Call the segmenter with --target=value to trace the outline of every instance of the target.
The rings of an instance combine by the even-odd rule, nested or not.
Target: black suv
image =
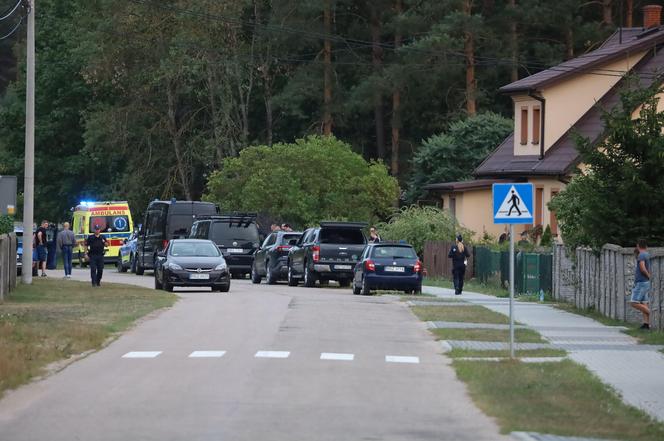
[[[206,217],[195,222],[191,230],[190,238],[211,240],[217,244],[223,255],[228,265],[229,271],[232,277],[244,277],[251,272],[255,253],[260,244],[260,236],[257,225],[255,213],[230,213]]]
[[[261,282],[262,277],[265,277],[268,284],[274,284],[280,279],[285,279],[288,268],[288,259],[289,251],[298,241],[302,234],[301,232],[293,232],[279,231],[271,234],[267,237],[261,247],[256,251],[252,268],[251,277],[252,282],[256,284]]]
[[[317,279],[323,283],[332,280],[337,280],[341,286],[348,287],[353,277],[353,270],[368,241],[362,231],[368,224],[355,222],[321,222],[319,227],[311,228],[305,231],[296,246],[292,247],[289,253],[288,264],[288,282],[291,287],[297,285],[299,279],[303,279],[304,285],[308,287],[313,287]]]

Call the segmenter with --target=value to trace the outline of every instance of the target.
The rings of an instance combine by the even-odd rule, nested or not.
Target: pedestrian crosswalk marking
[[[354,359],[354,354],[338,353],[321,353],[320,359],[323,360],[327,360],[348,361],[353,361]]]
[[[524,200],[516,189],[514,185],[512,185],[507,193],[496,214],[495,213],[495,219],[532,218],[532,215],[525,204]]]
[[[189,358],[219,358],[223,357],[226,353],[226,351],[193,351],[189,356]]]
[[[155,358],[160,355],[163,351],[132,351],[134,352],[129,352],[123,355],[122,358]]]
[[[388,355],[385,357],[385,361],[389,363],[403,363],[418,364],[420,361],[419,357],[409,356],[396,356]]]
[[[255,355],[256,358],[277,358],[284,359],[289,357],[290,353],[289,351],[258,351]]]

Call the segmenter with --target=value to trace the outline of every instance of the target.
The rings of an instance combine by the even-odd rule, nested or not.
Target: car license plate
[[[350,265],[335,265],[335,269],[340,270],[349,270],[353,267]]]
[[[231,253],[243,253],[244,251],[243,249],[231,248],[230,248],[226,250],[228,251],[226,252]]]
[[[195,280],[205,280],[209,279],[210,275],[206,273],[205,274],[201,273],[202,274],[197,273],[193,273],[189,275],[189,278]]]
[[[390,272],[405,272],[405,267],[386,266],[385,269],[385,271]]]

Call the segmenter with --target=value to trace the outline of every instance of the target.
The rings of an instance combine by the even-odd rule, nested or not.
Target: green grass
[[[509,350],[476,350],[456,348],[445,354],[453,358],[466,357],[509,357],[510,355]],[[559,349],[553,349],[543,348],[545,349],[519,350],[515,351],[515,355],[518,357],[564,357],[568,354],[566,351]]]
[[[568,436],[576,436],[639,441],[659,441],[664,439],[664,424],[653,420],[641,411],[622,402],[620,398],[584,367],[568,360],[553,364],[548,363],[530,364],[513,361],[489,362],[456,360],[452,363],[457,372],[457,376],[467,384],[471,396],[477,405],[488,415],[496,419],[503,433],[515,431],[529,431]]]
[[[66,280],[50,280],[34,279],[32,285],[19,285],[6,302],[0,305],[0,394],[27,382],[33,377],[42,373],[45,365],[93,349],[98,349],[111,336],[126,329],[139,318],[155,310],[172,305],[178,299],[175,295],[149,289],[126,285],[106,284],[100,288],[92,288],[89,283]]]
[[[501,342],[509,342],[509,330],[477,329],[431,329],[430,331],[435,335],[438,340],[469,340],[478,341]],[[546,343],[537,332],[530,329],[515,329],[515,341],[522,343]]]
[[[411,308],[414,314],[422,321],[439,321],[462,322],[478,323],[501,324],[509,324],[509,318],[502,314],[492,311],[485,307],[474,305],[462,306],[414,306]]]
[[[642,330],[638,328],[642,325],[606,317],[593,309],[580,309],[571,304],[563,303],[556,303],[554,306],[559,309],[572,313],[585,316],[593,319],[607,326],[623,326],[628,329],[621,331],[636,338],[641,344],[664,345],[664,332],[655,330]]]
[[[483,284],[473,279],[464,281],[464,291],[479,293],[500,297],[509,297],[509,291],[501,287],[490,284]],[[443,288],[454,289],[453,281],[442,278],[434,278],[428,277],[424,279],[423,284],[427,286],[439,287]]]

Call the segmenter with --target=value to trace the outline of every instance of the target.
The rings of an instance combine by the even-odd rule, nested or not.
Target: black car
[[[166,249],[158,254],[154,274],[155,289],[163,289],[171,292],[175,286],[191,286],[196,287],[209,286],[214,291],[228,292],[230,288],[230,280],[226,261],[217,247],[212,241],[192,239],[175,239],[170,241]]]
[[[157,254],[166,248],[170,240],[178,238],[184,238],[188,237],[193,223],[201,216],[217,214],[218,210],[215,204],[207,202],[189,201],[181,201],[173,199],[169,201],[153,201],[148,205],[144,220],[138,233],[136,247],[136,261],[135,274],[140,275],[144,274],[145,269],[153,269],[155,265]]]
[[[288,284],[295,287],[302,278],[306,287],[314,287],[316,280],[325,283],[330,280],[337,280],[341,286],[349,286],[353,277],[353,269],[364,249],[367,242],[363,230],[368,224],[355,222],[321,222],[319,227],[311,228],[305,231],[296,245],[290,249],[288,261]]]
[[[353,283],[353,294],[369,295],[372,290],[380,289],[387,290],[399,290],[408,293],[420,293],[422,285],[422,265],[413,247],[403,243],[383,243],[369,244],[362,254],[359,262],[355,265]]]
[[[260,244],[260,236],[257,225],[255,213],[230,213],[220,215],[208,216],[195,222],[192,228],[190,236],[192,238],[212,240],[220,249],[226,259],[231,277],[244,277],[251,272],[254,255]]]
[[[301,232],[293,232],[279,231],[269,235],[259,249],[255,252],[251,275],[251,279],[253,283],[257,284],[261,282],[262,277],[265,277],[268,284],[275,284],[278,280],[286,278],[288,269],[288,257],[290,248],[297,243],[302,234]]]

